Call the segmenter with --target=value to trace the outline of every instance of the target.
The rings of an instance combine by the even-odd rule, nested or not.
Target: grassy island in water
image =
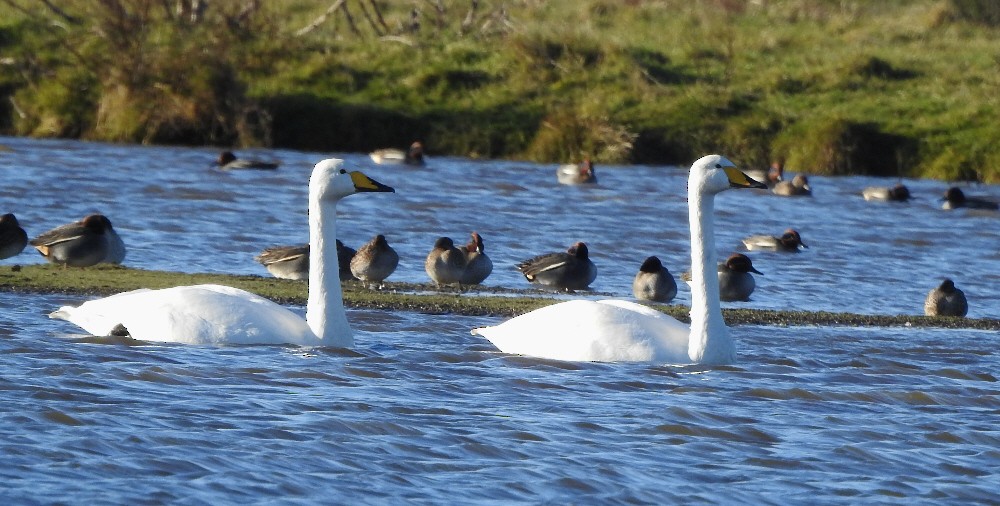
[[[0,269],[0,291],[39,293],[55,293],[102,296],[140,288],[163,288],[182,285],[212,283],[237,287],[284,304],[306,305],[307,285],[304,281],[294,281],[248,275],[194,274],[144,270],[117,266],[100,266],[82,269],[43,264],[26,266],[5,266]],[[456,291],[438,291],[433,285],[389,282],[380,290],[369,289],[354,281],[344,283],[343,296],[346,307],[410,311],[433,314],[447,313],[469,315],[513,316],[563,300],[552,293],[534,289],[516,289],[475,285],[460,293]],[[959,328],[1000,330],[1000,320],[951,317],[930,317],[915,315],[870,315],[847,313],[745,309],[723,309],[727,324],[847,326],[889,326]],[[689,308],[685,306],[653,304],[652,307],[683,321],[687,321]]]

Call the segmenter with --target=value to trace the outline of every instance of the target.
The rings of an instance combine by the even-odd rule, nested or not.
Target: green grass
[[[519,158],[550,162],[592,156],[597,162],[685,163],[706,152],[723,152],[746,167],[765,167],[774,158],[786,159],[788,170],[827,174],[851,173],[1000,181],[1000,103],[996,91],[1000,77],[999,10],[990,0],[771,0],[763,3],[732,0],[546,0],[481,0],[472,25],[461,27],[471,1],[443,0],[444,14],[436,14],[431,2],[378,2],[389,30],[368,25],[356,0],[348,1],[358,32],[352,32],[340,12],[304,36],[295,35],[328,7],[327,3],[287,0],[263,3],[261,10],[241,18],[236,7],[213,2],[200,24],[177,21],[156,0],[113,0],[98,7],[81,0],[68,0],[59,4],[85,21],[68,24],[42,5],[23,1],[24,11],[9,9],[0,14],[0,46],[17,72],[0,75],[0,91],[11,95],[25,116],[16,115],[10,101],[0,102],[0,128],[15,134],[81,137],[121,141],[275,145],[307,149],[363,151],[422,139],[432,154]],[[107,5],[120,4],[139,21],[124,24]],[[408,30],[414,4],[420,12],[420,31]]]
[[[118,266],[100,266],[82,269],[44,265],[0,268],[0,291],[77,294],[90,296],[107,295],[140,288],[162,288],[184,285],[210,283],[237,287],[284,304],[305,305],[307,294],[306,282],[259,277],[216,274],[189,274],[135,269]],[[343,298],[346,307],[411,311],[432,314],[457,314],[473,316],[515,316],[562,300],[535,289],[508,289],[497,287],[474,287],[465,292],[440,292],[428,285],[389,282],[382,290],[367,289],[356,282],[347,282],[344,287]],[[942,327],[1000,330],[1000,320],[904,315],[866,315],[846,313],[762,310],[754,309],[725,309],[724,316],[729,324],[781,325]],[[682,321],[688,321],[688,307],[677,305],[654,305],[653,307]]]

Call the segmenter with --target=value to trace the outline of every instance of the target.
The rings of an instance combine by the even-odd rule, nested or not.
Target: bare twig
[[[385,32],[389,32],[389,28],[384,19],[379,8],[375,0],[368,0],[371,7],[379,23],[382,27]]]
[[[352,32],[356,35],[361,35],[360,31],[357,27],[354,21],[353,17],[349,11],[347,2],[343,2],[341,5],[341,9],[343,12],[350,28]]]
[[[68,14],[64,11],[58,7],[54,5],[48,0],[40,0],[42,4],[49,8],[52,12],[61,17],[68,22],[72,24],[79,24],[81,21],[81,19],[74,16]]]
[[[383,33],[378,26],[366,7],[364,0],[359,0],[358,3],[361,10],[364,16],[373,30],[378,36],[382,36]]]
[[[295,36],[302,36],[314,30],[320,26],[326,21],[328,17],[341,8],[341,5],[345,3],[346,0],[337,0],[322,14],[315,19],[308,25],[295,32]]]

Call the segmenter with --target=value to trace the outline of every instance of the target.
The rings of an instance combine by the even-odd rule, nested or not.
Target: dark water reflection
[[[66,323],[45,318],[47,312],[80,297],[0,293],[0,497],[7,503],[105,502],[110,503],[501,503],[871,503],[875,502],[994,503],[1000,456],[997,334],[993,332],[902,328],[735,327],[739,361],[726,367],[566,363],[503,355],[468,330],[499,319],[377,311],[348,311],[358,345],[352,350],[271,346],[193,347],[86,338]],[[601,272],[595,288],[627,297],[630,278],[644,256],[658,253],[672,270],[682,271],[687,249],[683,172],[665,167],[606,168],[598,188],[557,187],[550,167],[516,163],[434,159],[426,170],[372,167],[359,155],[343,156],[400,193],[355,196],[343,201],[338,231],[348,244],[359,244],[375,233],[385,232],[405,258],[394,280],[423,281],[422,259],[436,236],[482,232],[497,268],[492,284],[523,286],[515,271],[502,268],[536,252],[559,249],[578,238],[589,242]],[[264,274],[251,258],[262,246],[305,241],[305,178],[320,153],[262,152],[285,163],[275,174],[208,171],[212,150],[3,139],[15,151],[0,154],[3,202],[33,234],[96,210],[109,214],[129,246],[128,265],[150,268]],[[742,234],[799,228],[810,249],[799,255],[750,254],[765,274],[749,306],[917,314],[926,290],[947,274],[969,292],[973,316],[997,316],[995,216],[939,212],[936,199],[944,183],[907,181],[920,199],[904,207],[867,204],[853,193],[876,180],[813,178],[817,196],[806,202],[736,191],[718,199],[719,254],[735,249]],[[26,252],[15,260],[25,264],[40,258]],[[975,192],[999,196],[993,186]]]

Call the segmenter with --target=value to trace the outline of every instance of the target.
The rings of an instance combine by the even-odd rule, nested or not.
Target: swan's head
[[[340,159],[325,159],[315,165],[310,181],[310,193],[321,200],[336,201],[348,195],[361,192],[394,192],[393,188],[373,180],[359,171],[349,171],[343,168],[344,161]]]
[[[756,188],[764,189],[768,187],[763,183],[750,178],[741,171],[737,169],[735,164],[721,155],[708,155],[694,162],[691,168],[689,186],[693,189],[697,189],[699,193],[715,194],[731,188]]]

